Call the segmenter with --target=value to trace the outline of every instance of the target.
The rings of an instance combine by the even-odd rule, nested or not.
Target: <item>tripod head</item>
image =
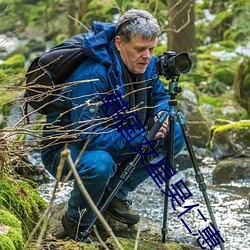
[[[175,77],[177,78],[172,78],[170,82],[169,83],[169,91],[168,89],[170,96],[170,100],[176,99],[175,98],[175,96],[182,91],[182,89],[179,85],[178,87],[179,76]]]

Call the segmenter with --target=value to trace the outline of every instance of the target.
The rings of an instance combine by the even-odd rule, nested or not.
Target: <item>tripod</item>
[[[169,115],[168,113],[169,121],[169,131],[168,135],[167,140],[168,149],[166,157],[171,166],[174,166],[174,125],[176,117],[180,125],[190,158],[194,168],[196,181],[197,181],[199,188],[203,195],[210,218],[216,230],[218,231],[218,228],[207,193],[206,190],[206,186],[203,175],[200,170],[190,141],[189,134],[187,130],[183,114],[180,112],[177,113],[177,104],[176,95],[183,90],[178,85],[179,75],[176,79],[172,78],[172,79],[169,83],[169,92],[170,96],[169,105]],[[168,197],[169,196],[165,195],[164,204],[164,211],[162,231],[162,242],[164,243],[166,242],[167,226],[168,204]],[[165,188],[165,193],[168,194],[169,181],[167,178]],[[223,250],[224,248],[223,242],[219,241],[220,248]]]
[[[195,171],[195,177],[204,198],[211,220],[216,230],[218,231],[218,227],[210,204],[206,190],[206,185],[204,181],[204,177],[200,171],[198,165],[193,149],[191,145],[188,133],[185,123],[183,115],[179,112],[177,113],[176,109],[177,105],[176,95],[182,91],[181,87],[178,86],[178,76],[177,79],[172,79],[169,84],[169,92],[170,96],[169,105],[169,130],[167,139],[168,145],[168,151],[166,157],[171,166],[174,166],[174,125],[176,116],[180,125],[191,160]],[[137,154],[134,158],[126,167],[121,175],[118,183],[109,196],[99,209],[101,213],[105,210],[112,200],[122,185],[130,176],[134,170],[136,165],[139,161],[141,157],[141,154]],[[155,123],[150,131],[146,137],[147,141],[153,140],[156,134],[162,125],[165,120],[167,116],[167,112],[162,112],[160,117]],[[163,225],[162,230],[162,242],[165,243],[166,241],[167,227],[168,203],[168,195],[165,196],[164,205]],[[96,215],[90,224],[84,231],[81,236],[82,236],[81,241],[87,241],[90,233],[97,219]],[[148,150],[149,144],[142,144],[142,153]],[[165,191],[166,195],[168,193],[169,181],[170,180],[166,179]],[[220,240],[220,248],[223,250],[225,249],[222,242]]]
[[[112,191],[106,200],[102,205],[100,209],[99,209],[101,214],[104,210],[105,210],[116,194],[122,185],[130,176],[134,170],[142,155],[137,153],[133,160],[127,165],[120,177],[120,179],[118,183],[114,189]],[[146,137],[146,141],[152,141],[165,120],[167,116],[167,112],[162,112],[159,118],[155,123]],[[82,234],[83,241],[87,241],[88,240],[88,236],[92,229],[97,219],[96,215],[93,220],[88,227]],[[150,144],[146,144],[142,143],[142,153],[143,153],[148,149],[149,145]]]

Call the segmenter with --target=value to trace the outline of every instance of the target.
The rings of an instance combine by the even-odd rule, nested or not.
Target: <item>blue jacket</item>
[[[63,131],[55,132],[45,132],[45,135],[55,136],[63,132],[63,138],[69,137],[75,143],[82,147],[88,138],[88,150],[103,150],[118,155],[125,154],[131,152],[130,146],[136,147],[143,139],[144,133],[138,135],[135,139],[128,143],[119,131],[115,129],[113,118],[107,118],[109,114],[109,110],[102,105],[107,93],[112,90],[116,90],[122,97],[124,93],[121,64],[117,56],[114,52],[114,39],[115,25],[110,23],[94,22],[92,28],[85,36],[83,43],[83,47],[88,57],[72,74],[67,81],[68,87],[62,92],[64,101],[57,101],[53,110],[47,117],[47,123],[64,129]],[[147,93],[148,107],[154,107],[153,111],[153,115],[164,110],[168,111],[168,105],[169,95],[165,91],[162,82],[160,81],[155,69],[155,58],[153,57],[145,73],[148,88]],[[62,112],[61,109],[65,109],[70,111]]]

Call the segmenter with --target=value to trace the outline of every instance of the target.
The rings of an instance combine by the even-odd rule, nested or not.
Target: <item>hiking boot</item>
[[[137,224],[140,220],[140,217],[138,213],[130,208],[131,204],[132,206],[132,201],[126,200],[122,200],[115,197],[113,199],[108,206],[105,211],[117,220],[121,222],[126,224],[131,225]]]
[[[76,240],[74,241],[81,242],[90,243],[99,240],[92,234],[90,234],[86,239],[83,237],[83,233],[87,227],[85,227],[81,226],[70,218],[67,216],[66,212],[62,218],[62,224],[66,233],[65,236],[67,236],[71,239]]]

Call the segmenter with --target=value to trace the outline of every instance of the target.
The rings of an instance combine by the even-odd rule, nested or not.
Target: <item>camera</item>
[[[170,51],[166,52],[165,52],[157,58],[156,62],[156,66],[157,72],[160,75],[165,76],[168,80],[178,76],[182,73],[187,73],[190,69],[192,65],[192,61],[187,53],[184,53],[176,54],[176,52]]]

